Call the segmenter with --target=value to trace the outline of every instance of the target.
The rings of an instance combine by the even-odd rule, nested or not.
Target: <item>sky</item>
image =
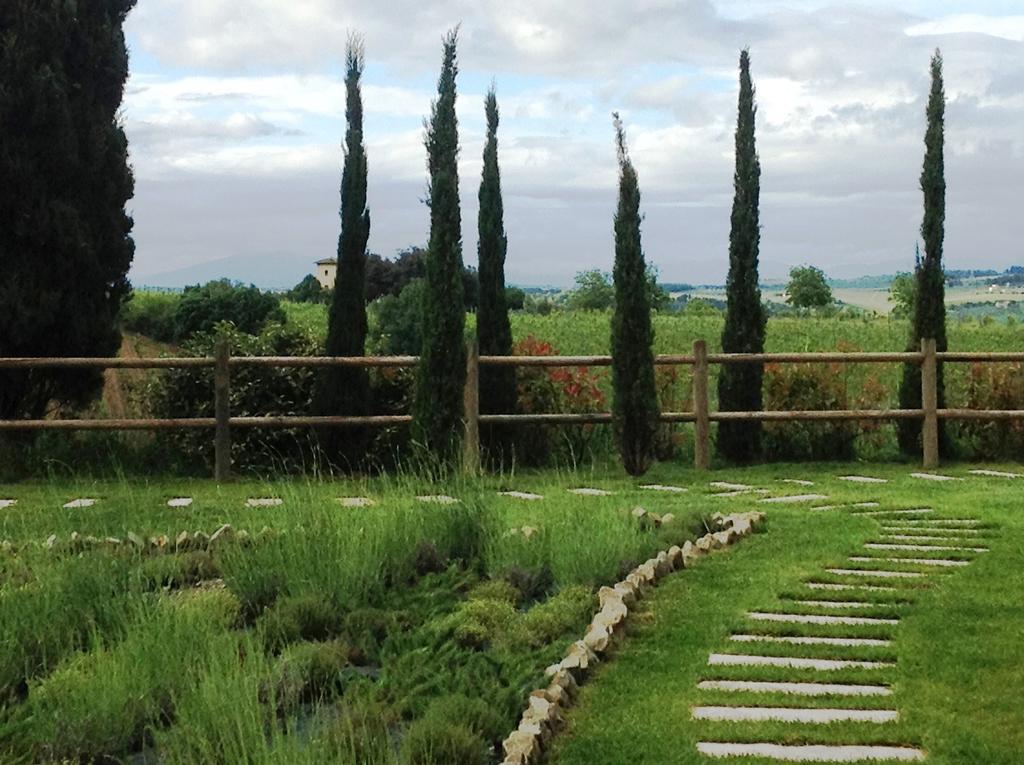
[[[125,24],[132,66],[122,111],[137,183],[132,203],[137,251],[131,277],[136,285],[177,286],[223,276],[268,287],[289,287],[313,270],[314,261],[337,253],[345,98],[342,63],[349,33],[363,34],[367,60],[363,83],[371,223],[369,250],[387,257],[429,238],[423,122],[436,90],[444,31],[460,23],[458,112],[464,259],[475,266],[477,199],[485,128],[483,97],[493,81],[500,106],[499,150],[508,238],[507,280],[523,286],[567,286],[581,269],[611,269],[617,169],[611,112],[620,111],[641,185],[644,251],[665,282],[722,283],[727,270],[739,51],[749,47],[757,96],[757,139],[761,165],[761,275],[782,279],[794,265],[814,264],[836,279],[911,270],[921,221],[921,170],[930,56],[942,49],[946,86],[947,268],[1004,268],[1024,261],[1024,4],[1019,0],[933,0],[841,2],[826,0],[504,0],[141,0]]]

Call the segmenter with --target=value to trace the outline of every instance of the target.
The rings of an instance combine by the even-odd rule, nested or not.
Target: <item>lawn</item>
[[[543,685],[543,670],[582,634],[597,603],[593,592],[654,552],[696,536],[714,511],[756,508],[768,511],[768,530],[667,580],[631,619],[633,633],[586,686],[551,759],[557,763],[701,762],[695,742],[747,740],[901,742],[925,748],[932,763],[1011,762],[1024,743],[1018,724],[1024,525],[1013,512],[1021,488],[1008,479],[969,477],[966,466],[948,469],[966,480],[939,484],[911,478],[906,466],[788,465],[700,474],[674,465],[660,465],[641,481],[687,488],[685,493],[656,492],[611,472],[542,472],[435,483],[409,476],[357,481],[308,480],[257,482],[63,480],[0,486],[0,499],[18,499],[0,515],[0,762],[116,761],[182,763],[364,763],[390,765],[487,765],[498,761],[496,745],[514,727],[529,690]],[[899,710],[900,722],[887,725],[693,722],[691,706],[729,704],[728,693],[696,689],[700,679],[792,679],[794,669],[706,666],[710,653],[755,653],[749,645],[727,642],[731,631],[786,634],[786,626],[751,623],[743,612],[780,610],[787,600],[843,596],[804,589],[803,580],[839,581],[823,572],[879,533],[876,517],[757,502],[760,493],[717,498],[710,481],[735,481],[765,488],[773,496],[819,492],[832,504],[877,501],[888,507],[934,507],[941,514],[980,518],[991,550],[962,571],[929,577],[929,587],[870,593],[865,616],[897,611],[902,619],[891,646],[843,648],[845,658],[896,662],[892,669],[839,669],[828,678],[859,683],[881,675],[896,695],[869,704]],[[174,549],[180,531],[210,535],[227,523],[233,532],[212,545],[203,537]],[[836,648],[803,645],[774,648],[775,655],[830,656]],[[892,479],[885,485],[841,483],[835,476],[862,471]],[[658,528],[629,514],[636,505],[676,519]],[[881,639],[888,628],[868,625],[849,633]],[[755,703],[793,706],[793,700],[774,693]],[[372,499],[371,506],[344,506],[345,497]],[[499,495],[508,490],[537,494],[542,500]],[[457,498],[452,504],[416,499],[427,495]],[[89,507],[62,507],[74,499],[96,499]],[[607,495],[573,495],[579,487],[603,490]],[[168,507],[168,499],[188,497],[190,506]],[[784,482],[783,478],[812,480],[813,488]],[[249,498],[281,501],[250,508]],[[86,544],[87,536],[122,540]],[[863,701],[827,699],[829,707]],[[166,536],[163,549],[147,543]]]

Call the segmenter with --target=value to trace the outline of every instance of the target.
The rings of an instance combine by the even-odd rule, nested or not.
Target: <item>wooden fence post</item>
[[[468,342],[467,355],[467,365],[464,398],[465,437],[463,447],[463,470],[468,475],[478,475],[480,468],[480,444],[479,421],[480,412],[479,399],[479,347],[477,339]]]
[[[921,380],[922,388],[922,408],[924,412],[922,430],[923,467],[930,470],[938,467],[939,461],[939,449],[937,403],[937,372],[936,339],[922,339],[921,344],[923,355]]]
[[[696,340],[693,349],[695,361],[693,368],[692,393],[695,416],[695,444],[694,451],[695,469],[706,472],[710,466],[710,422],[709,418],[707,346],[705,340]]]
[[[222,482],[229,480],[231,471],[230,400],[230,348],[228,338],[222,334],[218,339],[215,348],[215,369],[214,373],[216,429],[215,434],[215,481]]]

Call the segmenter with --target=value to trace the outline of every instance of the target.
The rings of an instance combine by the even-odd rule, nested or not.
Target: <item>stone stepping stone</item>
[[[788,636],[741,634],[734,634],[730,636],[730,641],[748,643],[759,642],[782,643],[800,645],[823,645],[849,647],[886,647],[891,646],[891,641],[886,639],[801,636]]]
[[[723,680],[705,680],[698,683],[698,689],[703,690],[733,692],[778,693],[806,696],[889,696],[894,692],[886,685],[803,682]]]
[[[981,476],[1007,478],[1010,479],[1024,477],[1024,474],[1000,471],[981,469],[968,470],[971,475]]]
[[[761,499],[758,503],[800,503],[824,500],[828,499],[827,495],[815,494],[805,494],[803,495],[793,495],[781,497],[774,497]]]
[[[99,500],[92,498],[78,498],[80,499],[75,499],[68,502],[63,505],[63,509],[71,509],[93,507]]]
[[[950,531],[949,535],[932,535],[945,530],[937,530],[925,534],[909,533],[917,529],[904,529],[903,533],[887,534],[880,535],[878,539],[896,541],[920,543],[925,542],[933,542],[949,544],[954,543],[961,544],[976,543],[980,540],[976,537],[972,538],[959,538],[954,534],[968,534],[972,533],[976,534],[979,532],[971,532],[967,530],[961,530],[958,532]]]
[[[692,709],[693,719],[723,722],[759,722],[766,721],[823,724],[848,721],[855,722],[889,723],[898,720],[898,712],[894,710],[870,710],[814,708],[805,709],[785,707],[748,707],[702,706]]]
[[[717,493],[710,495],[714,498],[732,498],[742,496],[747,496],[752,492],[748,490],[736,490],[738,491],[733,491],[721,493]]]
[[[807,487],[815,485],[813,481],[806,480],[802,479],[779,479],[780,482],[785,483]]]
[[[16,506],[19,500],[16,499],[0,499],[0,509],[5,509]]]
[[[824,583],[820,582],[809,582],[804,585],[810,589],[834,591],[847,591],[854,590],[884,592],[898,592],[898,588],[885,586],[876,585]]]
[[[866,476],[854,475],[847,475],[845,476],[839,476],[839,480],[856,483],[879,484],[889,483],[887,479]]]
[[[830,511],[842,509],[843,505],[826,505],[824,506],[818,506],[810,508],[811,511]]]
[[[506,491],[500,492],[498,495],[513,498],[528,501],[537,501],[545,499],[542,495],[527,492],[515,491]]]
[[[415,497],[418,501],[426,503],[446,505],[450,505],[460,503],[459,499],[446,495],[423,495]]]
[[[815,744],[787,745],[771,743],[733,743],[697,742],[697,748],[700,753],[712,757],[752,757],[791,762],[860,762],[866,760],[887,760],[905,762],[924,761],[925,752],[917,748],[874,745],[837,745]]]
[[[283,500],[280,498],[262,497],[264,498],[248,498],[245,505],[251,508],[266,507],[274,507],[283,505]]]
[[[914,508],[916,509],[894,510],[885,510],[863,511],[856,513],[857,515],[870,516],[908,515],[921,515],[933,513],[935,509],[929,508]]]
[[[580,496],[605,497],[612,496],[613,492],[600,489],[583,487],[583,488],[570,489],[569,492]]]
[[[875,501],[868,501],[866,502],[861,502],[853,504],[852,507],[857,508],[875,508],[880,507],[880,503]]]
[[[709,484],[712,488],[735,492],[750,491],[755,487],[749,485],[719,481],[714,481]]]
[[[358,508],[375,506],[376,502],[372,499],[367,497],[342,497],[337,499],[343,508]]]
[[[669,485],[651,484],[646,485],[641,485],[639,488],[646,490],[670,493],[683,493],[688,492],[687,488]]]
[[[939,474],[915,472],[910,474],[911,477],[923,480],[927,480],[940,482],[955,481],[961,481],[961,478]]]
[[[926,528],[930,526],[980,526],[982,521],[974,519],[927,518],[929,519],[898,519],[884,520],[880,522],[884,527],[901,524],[914,524],[921,528]]]
[[[925,558],[885,557],[852,556],[848,560],[856,562],[876,562],[899,563],[908,563],[940,567],[962,567],[970,565],[970,561]]]
[[[891,543],[868,543],[863,546],[868,549],[877,550],[896,550],[919,551],[952,551],[975,552],[981,553],[989,551],[989,548],[979,547],[950,546],[932,545],[909,544]]]
[[[926,574],[919,572],[895,571],[863,569],[827,568],[826,572],[841,576],[856,576],[869,577],[892,578],[924,578]]]
[[[854,668],[861,669],[881,669],[895,667],[894,663],[888,662],[847,660],[821,659],[798,657],[752,655],[740,654],[711,654],[708,661],[709,666],[762,666],[781,667],[793,669],[810,669],[822,671],[835,671]]]
[[[172,498],[167,501],[167,507],[176,508],[188,507],[192,505],[194,500],[190,497],[175,497],[177,498]]]
[[[862,625],[889,624],[894,625],[899,623],[899,619],[891,618],[866,617],[779,613],[767,612],[748,612],[747,617],[757,621],[766,621],[788,623],[831,625]]]
[[[810,607],[838,609],[881,607],[890,607],[896,605],[892,603],[883,603],[864,601],[846,601],[824,600],[795,600],[794,603]]]

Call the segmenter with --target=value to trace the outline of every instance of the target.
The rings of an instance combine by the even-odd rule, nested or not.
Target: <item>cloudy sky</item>
[[[478,0],[141,0],[126,24],[133,65],[123,111],[138,183],[133,208],[138,249],[132,277],[136,284],[175,285],[223,275],[268,286],[290,286],[336,249],[344,104],[341,63],[349,30],[364,33],[368,60],[364,83],[372,229],[369,250],[388,256],[428,237],[422,119],[429,112],[445,29],[461,22],[459,95],[464,251],[467,262],[476,262],[476,199],[484,134],[483,94],[494,79],[503,116],[499,134],[509,246],[507,278],[522,285],[567,285],[579,269],[611,266],[616,174],[611,111],[622,112],[643,195],[645,252],[667,281],[720,282],[726,273],[738,51],[750,47],[758,102],[758,142],[762,165],[762,277],[783,277],[794,264],[815,264],[837,278],[910,269],[920,220],[920,172],[929,58],[936,46],[944,53],[947,92],[947,267],[1004,267],[1024,260],[1024,14],[1019,0],[870,0],[856,4],[831,0]]]

